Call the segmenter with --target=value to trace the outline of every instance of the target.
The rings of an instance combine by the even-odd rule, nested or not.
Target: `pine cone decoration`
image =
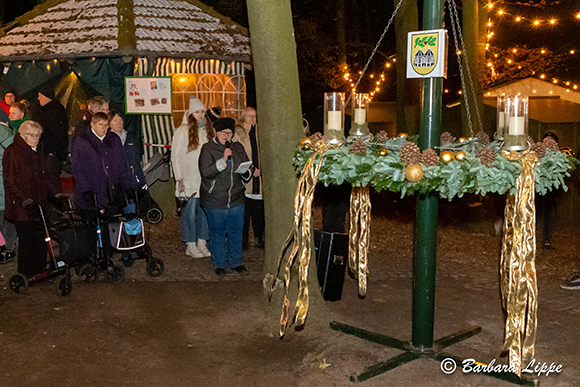
[[[531,146],[531,150],[534,151],[538,159],[542,159],[545,155],[546,151],[546,145],[542,142],[537,142],[539,143],[535,143]]]
[[[547,149],[549,149],[553,151],[554,152],[559,152],[559,147],[557,142],[551,137],[546,137],[543,141],[543,142]]]
[[[400,157],[402,162],[406,164],[418,164],[421,160],[421,153],[419,147],[415,143],[411,142],[406,142],[401,146],[400,153]]]
[[[323,140],[323,135],[319,132],[317,132],[310,136],[311,143],[314,144],[318,142]]]
[[[479,143],[487,146],[490,142],[490,138],[489,135],[484,132],[480,130],[476,135],[476,136],[478,139]]]
[[[441,134],[440,139],[440,144],[443,145],[449,143],[453,143],[454,139],[453,135],[449,132],[445,132]]]
[[[535,144],[535,142],[533,138],[529,135],[527,136],[527,140],[530,145],[531,146]]]
[[[367,146],[365,142],[359,139],[356,139],[349,147],[349,153],[355,154],[358,155],[366,154],[367,148]]]
[[[476,151],[476,157],[480,159],[481,164],[488,166],[491,163],[496,160],[496,155],[494,151],[492,149],[488,148],[481,148]]]
[[[389,136],[387,132],[383,130],[382,130],[378,132],[376,136],[376,141],[379,143],[386,143],[389,138]]]
[[[432,149],[428,148],[423,151],[421,155],[421,163],[428,167],[437,165],[439,158],[436,152]]]

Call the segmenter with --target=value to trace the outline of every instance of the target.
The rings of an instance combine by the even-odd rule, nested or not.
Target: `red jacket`
[[[6,112],[6,114],[9,114],[10,106],[6,103],[4,99],[3,98],[0,102],[0,108]]]
[[[32,199],[35,206],[39,204],[43,206],[47,204],[49,195],[53,198],[57,192],[55,188],[51,185],[47,175],[46,165],[42,151],[38,147],[36,152],[29,146],[19,134],[16,134],[13,143],[7,147],[2,158],[3,178],[5,190],[5,218],[13,222],[21,222],[34,220],[22,206],[24,201],[28,199]]]

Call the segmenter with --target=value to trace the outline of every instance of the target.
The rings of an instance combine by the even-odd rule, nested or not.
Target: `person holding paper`
[[[210,234],[210,247],[215,273],[219,276],[225,275],[226,264],[229,260],[229,266],[239,274],[247,271],[242,261],[242,238],[244,219],[245,184],[250,180],[252,171],[248,168],[244,173],[243,169],[238,170],[241,164],[249,160],[243,146],[237,142],[232,142],[235,129],[235,121],[231,118],[220,118],[215,125],[216,137],[203,145],[199,159],[199,167],[202,179],[201,188],[201,205],[207,215]]]
[[[262,194],[262,180],[260,168],[260,163],[257,133],[257,117],[256,110],[252,107],[246,107],[242,112],[235,133],[234,140],[240,142],[244,147],[246,152],[253,163],[254,167],[250,183],[246,185],[245,196],[244,228],[243,233],[243,248],[247,250],[249,243],[249,228],[251,219],[255,240],[254,245],[259,248],[264,248],[264,233],[265,227],[264,204]]]
[[[189,101],[189,108],[184,115],[181,126],[175,131],[172,142],[172,151],[171,158],[176,184],[175,194],[176,198],[183,197],[187,198],[187,203],[181,211],[181,238],[187,245],[186,254],[194,258],[210,257],[211,253],[207,247],[206,242],[209,238],[209,229],[206,215],[200,205],[200,193],[201,177],[198,164],[202,146],[214,137],[215,133],[211,125],[207,123],[205,116],[205,105],[193,95]]]

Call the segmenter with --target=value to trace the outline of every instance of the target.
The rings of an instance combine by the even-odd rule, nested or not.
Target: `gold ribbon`
[[[292,250],[284,265],[284,281],[285,291],[282,314],[280,321],[280,337],[283,337],[288,326],[295,322],[299,326],[304,324],[308,310],[309,303],[307,278],[311,255],[311,214],[314,190],[317,182],[325,151],[327,146],[318,141],[315,151],[303,168],[298,184],[295,196],[293,225],[292,230],[285,241],[278,259],[278,274],[282,266],[283,259],[288,248],[292,243]],[[289,293],[291,269],[297,257],[299,257],[299,290],[292,321],[289,323]],[[269,295],[271,300],[277,276],[276,274],[269,287]],[[318,164],[314,163],[318,157]]]
[[[536,247],[535,232],[535,184],[534,167],[538,164],[538,160],[534,152],[527,151],[521,152],[509,151],[502,151],[503,157],[508,160],[517,160],[522,168],[516,183],[516,194],[507,196],[503,229],[503,238],[500,264],[501,288],[503,306],[507,313],[504,346],[504,351],[509,351],[509,365],[517,370],[520,377],[522,365],[527,366],[534,356],[537,321],[537,284],[535,264],[535,251]]]
[[[362,187],[352,187],[350,202],[350,218],[349,241],[349,268],[355,274],[358,279],[359,291],[359,296],[365,296],[367,288],[367,275],[368,271],[367,260],[370,236],[370,229],[371,207],[369,185]]]

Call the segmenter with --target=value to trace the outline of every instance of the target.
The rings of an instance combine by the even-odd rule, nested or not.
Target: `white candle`
[[[497,127],[503,129],[505,126],[505,112],[501,111],[500,111],[498,115],[498,120]]]
[[[354,121],[356,124],[363,125],[366,123],[366,110],[362,108],[356,108],[354,112]]]
[[[509,122],[509,135],[524,135],[525,133],[525,124],[524,117],[510,117]]]
[[[340,111],[329,111],[328,114],[328,129],[331,130],[342,130],[342,112]]]

